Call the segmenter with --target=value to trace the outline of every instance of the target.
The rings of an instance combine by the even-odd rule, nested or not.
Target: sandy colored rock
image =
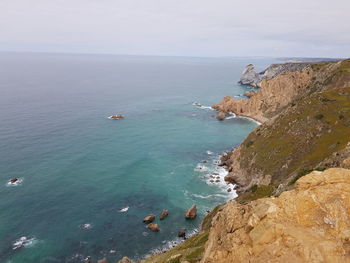
[[[147,225],[147,228],[154,232],[159,232],[160,230],[159,226],[158,225],[158,224],[151,223]]]
[[[107,259],[105,258],[98,260],[97,263],[108,263]]]
[[[256,94],[256,92],[254,91],[248,91],[243,94],[243,95],[249,98],[250,98]]]
[[[223,112],[219,112],[216,117],[218,120],[224,120],[226,117],[225,113]]]
[[[160,220],[164,220],[169,214],[169,211],[167,210],[162,210],[160,217]]]
[[[132,263],[134,262],[127,257],[123,257],[122,259],[117,262],[118,263]]]
[[[229,96],[225,97],[219,104],[213,106],[214,109],[225,113],[232,112],[238,115],[250,117],[262,122],[269,120],[268,116],[276,112],[280,109],[288,104],[297,97],[305,93],[311,81],[312,73],[312,68],[306,68],[301,71],[294,71],[288,72],[278,75],[271,79],[266,79],[262,80],[260,89],[249,99],[241,100],[243,99],[235,99]]]
[[[212,225],[203,258],[200,263],[277,262],[350,262],[350,170],[339,168],[334,168],[321,172],[315,171],[299,179],[294,190],[284,192],[277,198],[266,198],[253,201],[245,205],[232,201],[223,206],[222,210],[213,218]]]
[[[342,165],[344,168],[349,169],[350,169],[350,156],[348,159],[347,157],[344,161],[343,159]]]
[[[115,115],[113,115],[109,118],[114,119],[122,119],[125,117],[123,115],[119,114]]]
[[[185,212],[185,214],[184,214],[186,219],[192,219],[196,218],[197,214],[197,209],[196,205],[193,205],[192,207]]]
[[[155,216],[154,215],[150,215],[146,217],[143,219],[144,224],[145,223],[150,223],[154,221],[155,220]]]

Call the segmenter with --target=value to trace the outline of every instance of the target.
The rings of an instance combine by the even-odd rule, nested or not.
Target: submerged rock
[[[160,230],[159,226],[158,225],[158,224],[151,223],[147,225],[147,228],[154,232],[159,232]]]
[[[193,205],[192,207],[185,212],[185,214],[184,214],[186,219],[192,219],[196,218],[197,214],[197,209],[196,205]]]
[[[162,220],[166,218],[168,216],[169,212],[168,210],[162,210],[160,217],[160,220]]]
[[[150,223],[154,221],[155,220],[155,216],[154,215],[150,215],[146,217],[143,219],[144,224],[145,223]]]

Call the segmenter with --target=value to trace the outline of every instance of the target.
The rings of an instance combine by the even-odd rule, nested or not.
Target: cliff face
[[[283,193],[277,198],[266,198],[253,201],[245,205],[232,201],[226,204],[214,218],[212,222],[212,226],[201,263],[254,262],[350,262],[350,170],[335,168],[320,172],[314,172],[298,180],[295,189]]]
[[[242,194],[255,185],[268,185],[278,191],[285,189],[297,178],[314,169],[324,169],[330,167],[338,166],[341,161],[338,152],[347,148],[350,140],[350,86],[350,70],[350,60],[341,62],[316,65],[309,69],[305,69],[301,72],[292,72],[279,75],[269,81],[265,80],[267,85],[279,86],[275,83],[281,83],[280,78],[286,79],[286,75],[290,75],[290,83],[280,87],[288,87],[290,96],[294,99],[283,96],[274,96],[275,101],[268,99],[272,96],[264,93],[268,91],[261,89],[257,104],[269,101],[274,104],[270,113],[271,119],[266,118],[265,123],[252,132],[241,145],[228,154],[223,160],[229,171],[228,181],[236,184],[237,191]],[[248,108],[258,95],[256,95],[251,99],[239,101]],[[291,77],[305,75],[308,80],[304,82],[305,78]],[[326,163],[322,163],[326,158],[330,160]],[[343,155],[343,159],[348,157],[347,153]],[[336,157],[338,162],[332,162]],[[299,95],[299,90],[304,90]]]
[[[225,112],[234,112],[235,114],[250,117],[256,119],[261,122],[265,122],[282,108],[289,104],[294,99],[304,93],[310,83],[312,76],[312,68],[307,68],[301,71],[287,72],[279,75],[272,79],[268,80],[264,79],[261,83],[261,87],[251,98],[242,100],[243,99],[234,99],[228,96],[224,98],[224,100],[218,104],[213,106],[214,109]]]

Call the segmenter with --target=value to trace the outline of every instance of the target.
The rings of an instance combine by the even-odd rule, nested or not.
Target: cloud
[[[69,52],[172,55],[217,56],[240,56],[255,55],[278,56],[325,56],[345,57],[350,55],[350,26],[347,13],[350,8],[350,2],[346,0],[293,0],[249,0],[99,0],[1,0],[0,5],[0,50],[19,50]]]

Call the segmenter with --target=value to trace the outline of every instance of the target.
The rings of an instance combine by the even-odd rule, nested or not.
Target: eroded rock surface
[[[255,262],[350,262],[350,170],[339,168],[332,168],[322,172],[313,172],[299,179],[294,190],[284,192],[277,198],[266,198],[253,201],[245,205],[232,201],[223,206],[223,208],[213,219],[208,242],[206,243],[204,256],[200,263]]]

